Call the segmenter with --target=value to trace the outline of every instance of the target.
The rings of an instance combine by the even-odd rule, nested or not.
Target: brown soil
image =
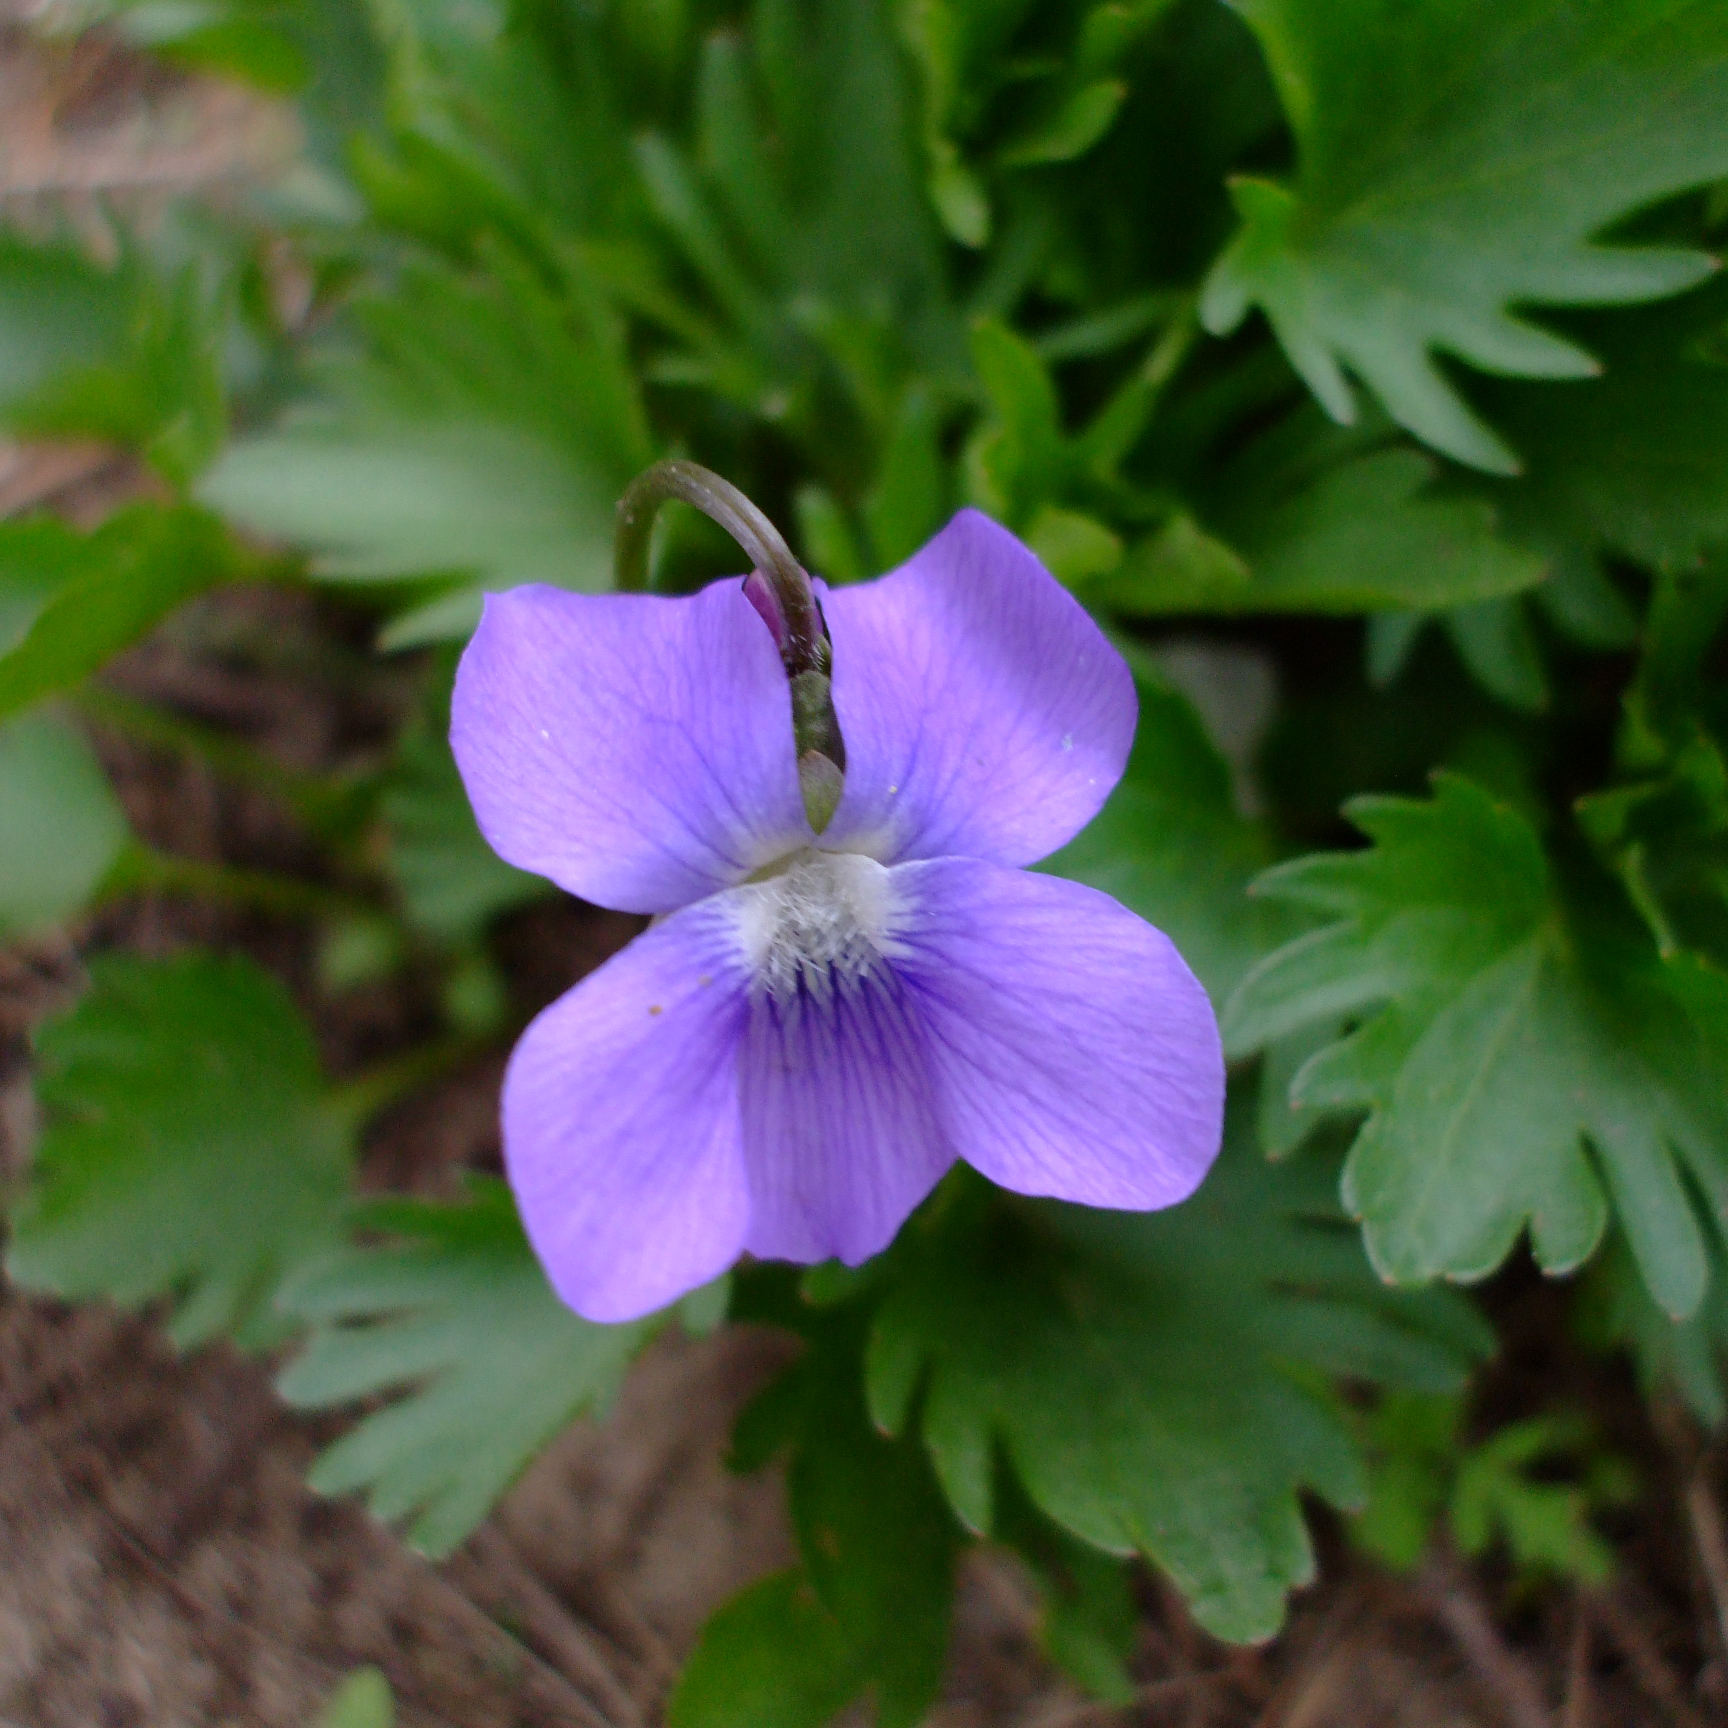
[[[578,1424],[547,1453],[459,1555],[434,1567],[353,1504],[322,1501],[304,1488],[305,1464],[341,1423],[290,1414],[271,1393],[270,1367],[218,1346],[178,1358],[149,1319],[0,1293],[0,1728],[302,1728],[343,1673],[368,1662],[385,1670],[407,1725],[650,1724],[704,1617],[730,1593],[792,1554],[777,1478],[732,1476],[723,1463],[731,1418],[784,1356],[784,1341],[748,1330],[656,1345],[638,1366],[607,1422]],[[1134,1722],[1184,1728],[1600,1728],[1728,1722],[1728,1578],[1712,1462],[1657,1441],[1614,1376],[1579,1390],[1647,1467],[1650,1491],[1622,1533],[1628,1573],[1609,1593],[1516,1599],[1497,1575],[1437,1560],[1417,1581],[1395,1581],[1353,1560],[1322,1517],[1323,1583],[1296,1599],[1288,1632],[1264,1650],[1231,1651],[1199,1634],[1169,1592],[1145,1578],[1139,1702],[1119,1711],[1086,1703],[1037,1656],[1035,1596],[1011,1560],[985,1551],[966,1561],[941,1728],[1064,1728]],[[170,78],[93,42],[46,52],[0,29],[0,203],[12,217],[89,216],[99,192],[144,199],[249,173],[284,147],[281,117],[204,84]],[[376,757],[411,699],[418,668],[373,660],[353,620],[308,596],[262,590],[229,593],[188,609],[109,674],[111,687],[237,736],[298,768],[354,768]],[[80,953],[117,944],[158,952],[186,942],[244,948],[281,972],[313,1015],[333,1074],[413,1046],[437,1027],[429,982],[413,975],[338,996],[319,993],[308,933],[290,920],[151,894],[102,910],[71,946],[0,952],[0,1174],[22,1167],[33,1135],[25,1031],[77,991]],[[139,833],[167,853],[327,879],[330,866],[282,808],[182,755],[97,729],[98,744]],[[365,1178],[378,1187],[439,1192],[456,1169],[494,1163],[497,1057],[445,1077],[377,1122],[366,1149]],[[635,922],[562,901],[518,916],[499,939],[518,1007],[526,1013],[627,941]],[[0,511],[48,504],[89,522],[141,484],[136,471],[101,448],[0,449]],[[1551,1314],[1520,1324],[1516,1291],[1504,1317],[1518,1340],[1489,1395],[1528,1410],[1554,1372]]]

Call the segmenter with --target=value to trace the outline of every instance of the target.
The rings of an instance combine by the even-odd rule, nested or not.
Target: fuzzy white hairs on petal
[[[806,849],[792,855],[740,892],[740,934],[758,989],[780,1003],[804,994],[825,1001],[835,988],[857,983],[894,950],[895,898],[888,869],[872,859],[855,853],[829,853]]]

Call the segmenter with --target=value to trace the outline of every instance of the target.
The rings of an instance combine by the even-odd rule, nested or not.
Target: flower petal
[[[976,511],[966,510],[902,567],[877,581],[828,592],[823,603],[833,645],[833,696],[847,755],[845,792],[821,843],[827,849],[865,851],[885,862],[959,854],[1017,866],[1032,863],[1061,846],[1092,818],[1124,771],[1138,705],[1129,668],[1085,611],[1015,537]]]
[[[753,1210],[746,1246],[757,1255],[810,1263],[836,1257],[853,1266],[881,1250],[956,1157],[934,1112],[921,1030],[904,986],[888,966],[879,964],[861,977],[834,976],[783,1001],[759,992],[745,1033],[741,1071],[745,1151]]]
[[[893,966],[915,995],[945,1126],[959,1156],[1006,1189],[1103,1207],[1148,1211],[1183,1200],[1198,1186],[1219,1150],[1222,1129],[1224,1066],[1215,1018],[1207,996],[1167,937],[1107,896],[1075,882],[951,857],[897,867],[890,875],[902,909]]]
[[[634,913],[671,911],[737,881],[811,837],[798,790],[788,682],[771,637],[736,581],[728,579],[687,598],[628,595],[581,596],[541,585],[492,596],[459,668],[452,704],[452,745],[482,831],[501,857],[597,904]]]
[[[681,911],[647,931],[541,1014],[519,1042],[507,1070],[502,1101],[506,1166],[530,1240],[561,1299],[589,1319],[618,1322],[650,1312],[723,1272],[743,1248],[750,1206],[739,1132],[738,1050],[747,1011],[746,978],[735,927],[722,897]]]

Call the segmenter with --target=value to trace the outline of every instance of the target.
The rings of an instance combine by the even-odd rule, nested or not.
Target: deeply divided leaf
[[[1525,307],[1648,300],[1694,285],[1714,267],[1707,255],[1681,246],[1615,244],[1602,231],[1638,208],[1728,173],[1728,16],[1714,0],[1462,0],[1236,0],[1263,46],[1298,144],[1299,170],[1292,185],[1243,178],[1233,188],[1243,225],[1208,279],[1204,312],[1213,330],[1233,329],[1251,304],[1263,307],[1292,362],[1337,420],[1355,413],[1346,367],[1366,381],[1398,420],[1440,451],[1501,473],[1516,468],[1516,453],[1467,407],[1436,361],[1445,354],[1501,375],[1587,377],[1595,366],[1587,350],[1535,323]]]
[[[464,579],[397,621],[390,638],[397,646],[466,635],[478,618],[482,592],[537,580],[592,592],[610,581],[612,503],[624,484],[653,454],[633,380],[624,366],[610,317],[593,298],[574,293],[576,317],[527,268],[500,254],[490,280],[477,286],[429,265],[410,276],[393,299],[368,303],[360,313],[372,345],[366,358],[330,364],[323,393],[273,431],[235,445],[200,487],[200,497],[257,532],[304,546],[316,554],[320,573],[348,580],[437,576]]]
[[[265,574],[265,561],[238,546],[218,520],[196,507],[136,504],[119,511],[89,536],[47,519],[0,524],[0,718],[77,684],[145,634],[178,606],[215,585]]]
[[[1706,1242],[1693,1192],[1719,1217],[1728,1205],[1728,1093],[1704,1032],[1649,948],[1611,901],[1564,898],[1525,818],[1460,777],[1440,775],[1433,800],[1357,799],[1348,813],[1376,844],[1366,851],[1302,858],[1267,873],[1261,891],[1324,911],[1335,920],[1275,952],[1244,980],[1225,1015],[1226,1038],[1241,1051],[1314,1023],[1346,1016],[1353,1029],[1308,1060],[1291,1088],[1299,1103],[1367,1112],[1346,1164],[1343,1192],[1387,1278],[1479,1277],[1497,1268],[1526,1228],[1540,1264],[1557,1273],[1579,1265],[1597,1245],[1613,1202],[1654,1297],[1675,1316],[1696,1308],[1706,1284]]]
[[[448,742],[448,684],[440,683],[436,699],[406,728],[381,796],[381,811],[388,833],[391,871],[408,921],[438,942],[455,945],[475,939],[493,916],[546,894],[545,881],[509,866],[485,843],[468,801]]]
[[[370,1413],[319,1458],[309,1480],[329,1495],[362,1490],[379,1518],[405,1521],[409,1537],[423,1552],[440,1557],[461,1544],[531,1460],[580,1413],[607,1405],[628,1362],[660,1325],[659,1319],[608,1327],[583,1320],[559,1303],[528,1246],[506,1187],[478,1178],[462,1204],[403,1201],[374,1203],[362,1221],[388,1239],[376,1246],[347,1247],[304,1269],[282,1295],[284,1311],[313,1328],[312,1340],[281,1376],[278,1387],[291,1404],[323,1409],[394,1393],[395,1401]]]
[[[1203,1626],[1229,1640],[1266,1638],[1281,1622],[1285,1592],[1313,1576],[1313,1558],[1297,1497],[1306,1489],[1344,1506],[1361,1496],[1360,1462],[1337,1412],[1311,1379],[1313,1368],[1435,1390],[1456,1384],[1484,1343],[1479,1323],[1452,1300],[1407,1302],[1377,1285],[1315,1166],[1262,1164],[1237,1138],[1197,1198],[1163,1215],[1122,1215],[1049,1205],[952,1209],[912,1245],[876,1320],[867,1367],[872,1412],[886,1429],[921,1431],[951,1504],[972,1529],[993,1527],[999,1450],[1038,1509],[1068,1531],[1109,1553],[1141,1553],[1171,1574]]]
[[[70,1298],[104,1297],[128,1306],[163,1298],[171,1304],[170,1333],[187,1347],[224,1332],[250,1348],[276,1343],[289,1328],[271,1303],[286,1274],[336,1242],[347,1197],[351,1134],[326,1094],[309,1030],[280,984],[250,961],[189,953],[166,961],[114,954],[93,962],[91,990],[70,1014],[45,1026],[38,1038],[41,1101],[47,1120],[32,1184],[13,1216],[7,1271],[21,1285]]]

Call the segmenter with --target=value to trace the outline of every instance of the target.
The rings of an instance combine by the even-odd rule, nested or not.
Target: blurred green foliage
[[[1570,1414],[1545,1415],[1514,1422],[1472,1444],[1465,1441],[1463,1412],[1459,1398],[1404,1393],[1387,1396],[1367,1421],[1370,1466],[1368,1499],[1350,1530],[1364,1549],[1400,1570],[1416,1567],[1428,1551],[1440,1523],[1456,1551],[1472,1558],[1501,1547],[1522,1579],[1530,1583],[1557,1576],[1588,1585],[1605,1584],[1614,1570],[1613,1550],[1590,1521],[1593,1514],[1621,1506],[1637,1496],[1637,1482],[1626,1463],[1605,1449],[1586,1422]]]

